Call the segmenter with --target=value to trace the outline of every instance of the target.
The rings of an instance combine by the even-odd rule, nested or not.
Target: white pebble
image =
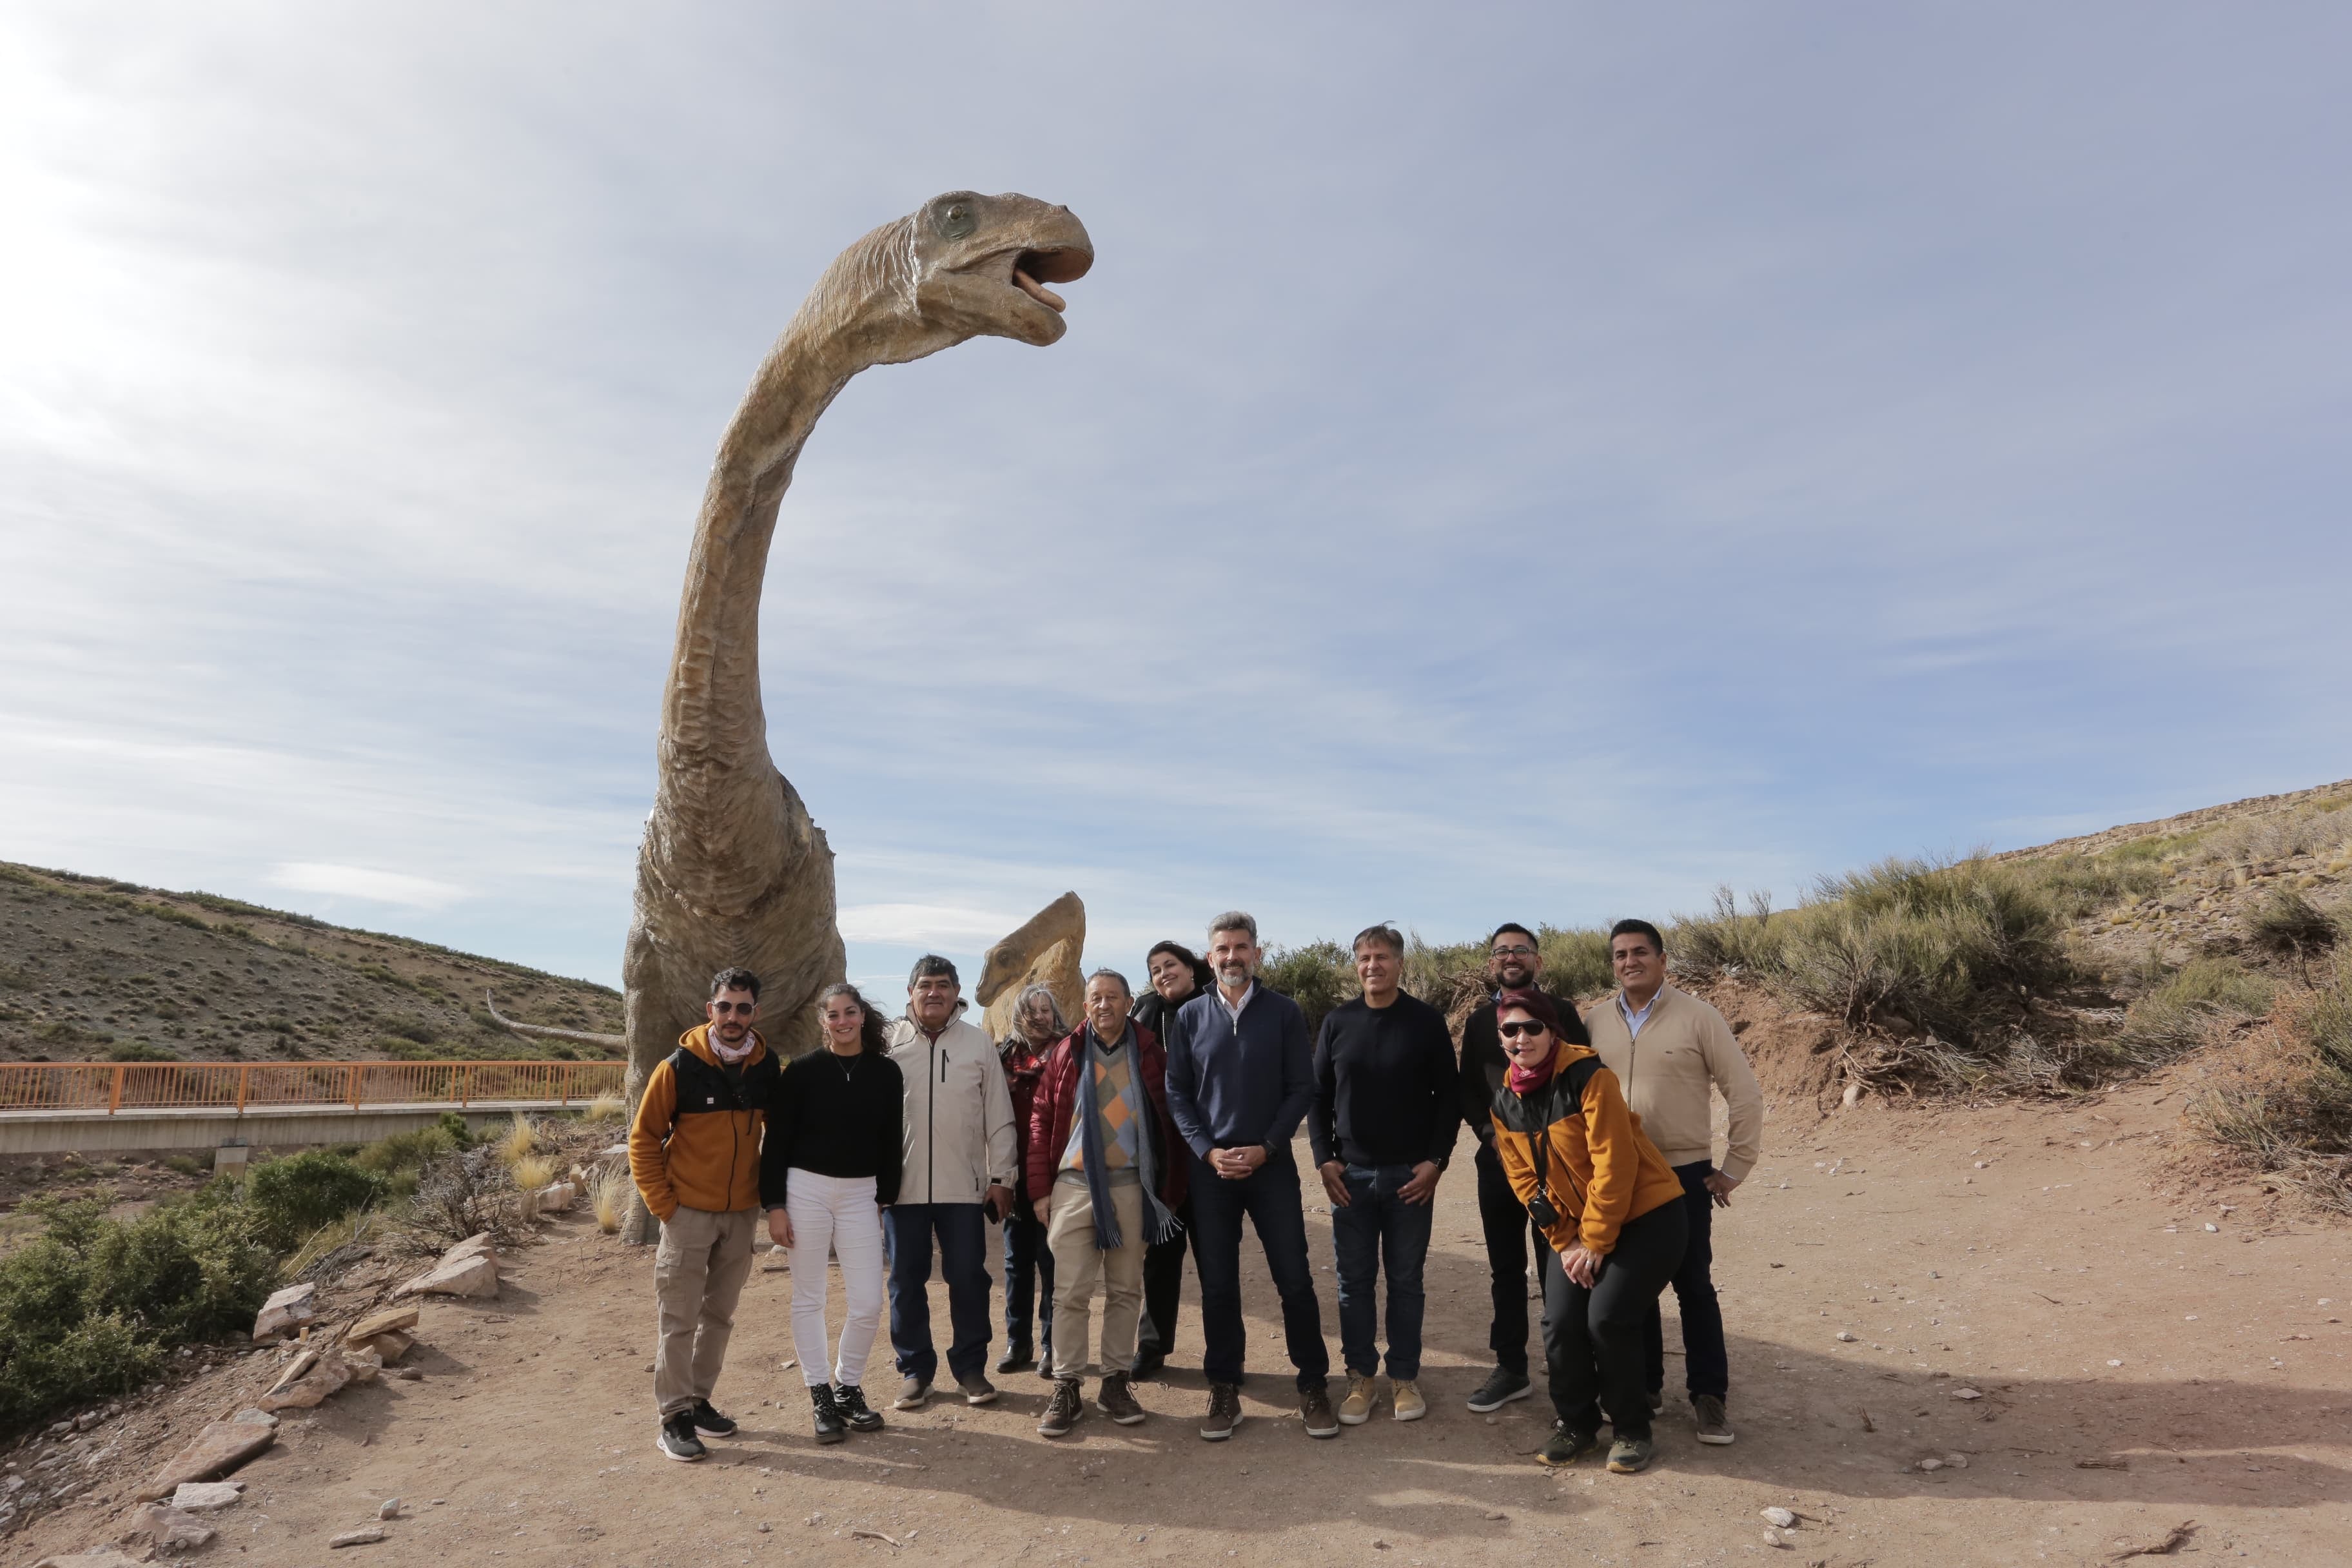
[[[1761,1510],[1761,1516],[1769,1524],[1782,1529],[1794,1529],[1797,1524],[1797,1515],[1790,1510],[1775,1506]]]
[[[1834,1336],[1839,1342],[1856,1342],[1856,1336],[1850,1331],[1841,1331]]]
[[[378,1516],[380,1520],[389,1521],[397,1518],[401,1510],[401,1499],[394,1498],[382,1502],[378,1510]]]

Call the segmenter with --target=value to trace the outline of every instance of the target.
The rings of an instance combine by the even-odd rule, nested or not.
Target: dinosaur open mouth
[[[1074,248],[1022,251],[1013,261],[1011,281],[1032,298],[1057,313],[1066,310],[1066,303],[1062,297],[1043,285],[1047,282],[1067,282],[1084,275],[1091,264],[1091,253]]]

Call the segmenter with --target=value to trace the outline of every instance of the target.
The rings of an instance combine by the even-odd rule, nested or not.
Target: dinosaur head
[[[1047,285],[1072,281],[1087,272],[1095,255],[1085,227],[1067,209],[1017,194],[988,195],[953,191],[934,198],[906,219],[909,292],[917,311],[926,323],[962,338],[984,335],[1006,337],[1039,346],[1053,343],[1064,333],[1063,301]]]

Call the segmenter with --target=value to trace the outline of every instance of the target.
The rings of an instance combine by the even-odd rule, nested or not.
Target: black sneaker
[[[832,1388],[827,1384],[810,1385],[808,1392],[812,1401],[814,1440],[821,1446],[837,1444],[845,1440],[847,1430],[845,1415],[838,1405]]]
[[[1524,1372],[1515,1371],[1497,1365],[1476,1390],[1468,1397],[1467,1405],[1472,1412],[1486,1414],[1500,1409],[1506,1404],[1528,1397],[1533,1391],[1529,1378]]]
[[[958,1387],[968,1405],[977,1406],[993,1403],[1000,1393],[982,1374],[975,1373],[971,1378],[958,1380]]]
[[[1057,1379],[1047,1408],[1037,1426],[1039,1435],[1050,1437],[1062,1436],[1070,1431],[1082,1414],[1083,1404],[1079,1381],[1076,1378]]]
[[[840,1384],[833,1389],[834,1403],[840,1415],[852,1430],[865,1432],[878,1430],[885,1425],[883,1416],[867,1405],[860,1386],[856,1384]]]
[[[657,1447],[666,1458],[683,1462],[698,1461],[707,1456],[708,1450],[696,1435],[692,1412],[685,1409],[663,1420],[657,1439]]]
[[[691,1408],[690,1413],[694,1430],[701,1436],[730,1437],[738,1431],[738,1422],[719,1413],[706,1400],[699,1400]]]
[[[1650,1389],[1647,1395],[1650,1409],[1653,1415],[1662,1415],[1665,1409],[1666,1400],[1663,1388]]]
[[[1574,1431],[1564,1420],[1556,1420],[1552,1431],[1538,1454],[1540,1462],[1549,1467],[1563,1467],[1573,1463],[1581,1457],[1597,1449],[1599,1446],[1598,1434]]]

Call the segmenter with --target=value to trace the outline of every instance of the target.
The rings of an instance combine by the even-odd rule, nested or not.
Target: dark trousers
[[[1145,1310],[1139,1334],[1139,1352],[1165,1358],[1174,1348],[1184,1258],[1189,1248],[1197,1247],[1189,1194],[1173,1211],[1183,1230],[1165,1242],[1151,1243],[1147,1249],[1144,1270]]]
[[[1240,1282],[1242,1221],[1246,1215],[1260,1241],[1279,1297],[1289,1357],[1297,1370],[1298,1387],[1319,1386],[1328,1379],[1329,1365],[1308,1258],[1297,1167],[1287,1152],[1264,1164],[1244,1180],[1227,1180],[1189,1151],[1205,1352],[1203,1369],[1211,1383],[1241,1384],[1246,1351]]]
[[[1369,1377],[1379,1370],[1375,1296],[1381,1274],[1387,1279],[1388,1374],[1396,1381],[1418,1379],[1420,1368],[1424,1303],[1423,1269],[1432,1235],[1433,1202],[1407,1203],[1397,1194],[1414,1173],[1412,1165],[1349,1166],[1344,1171],[1349,1203],[1331,1212],[1343,1361],[1349,1372]]]
[[[1651,1435],[1652,1413],[1643,1384],[1643,1327],[1682,1258],[1687,1227],[1684,1204],[1670,1203],[1623,1224],[1614,1249],[1602,1260],[1594,1285],[1587,1289],[1569,1279],[1559,1256],[1548,1247],[1543,1251],[1544,1337],[1551,1396],[1556,1414],[1575,1432],[1597,1433],[1604,1409],[1618,1438],[1647,1439]]]
[[[1046,1225],[1016,1212],[1003,1223],[1003,1255],[1008,1346],[1042,1352],[1041,1360],[1051,1363],[1055,1260],[1046,1243]]]
[[[898,1204],[884,1211],[885,1235],[888,1244],[889,1332],[899,1373],[928,1384],[935,1380],[940,1359],[933,1343],[927,1291],[935,1237],[943,1278],[948,1285],[952,1339],[946,1357],[951,1376],[959,1382],[982,1374],[991,1334],[989,1302],[992,1282],[985,1268],[985,1213],[981,1204]]]
[[[1722,1399],[1727,1395],[1727,1354],[1718,1299],[1711,1279],[1711,1227],[1713,1198],[1703,1184],[1715,1169],[1709,1161],[1675,1167],[1683,1183],[1688,1235],[1683,1259],[1671,1282],[1679,1302],[1687,1391],[1692,1399],[1707,1394]],[[1664,1352],[1662,1314],[1656,1303],[1652,1304],[1645,1328],[1647,1388],[1655,1393],[1664,1389]]]
[[[1512,1188],[1491,1143],[1481,1143],[1475,1157],[1478,1204],[1490,1273],[1491,1309],[1490,1346],[1499,1366],[1525,1376],[1528,1370],[1529,1322],[1527,1273],[1531,1254],[1540,1257],[1545,1244]]]

